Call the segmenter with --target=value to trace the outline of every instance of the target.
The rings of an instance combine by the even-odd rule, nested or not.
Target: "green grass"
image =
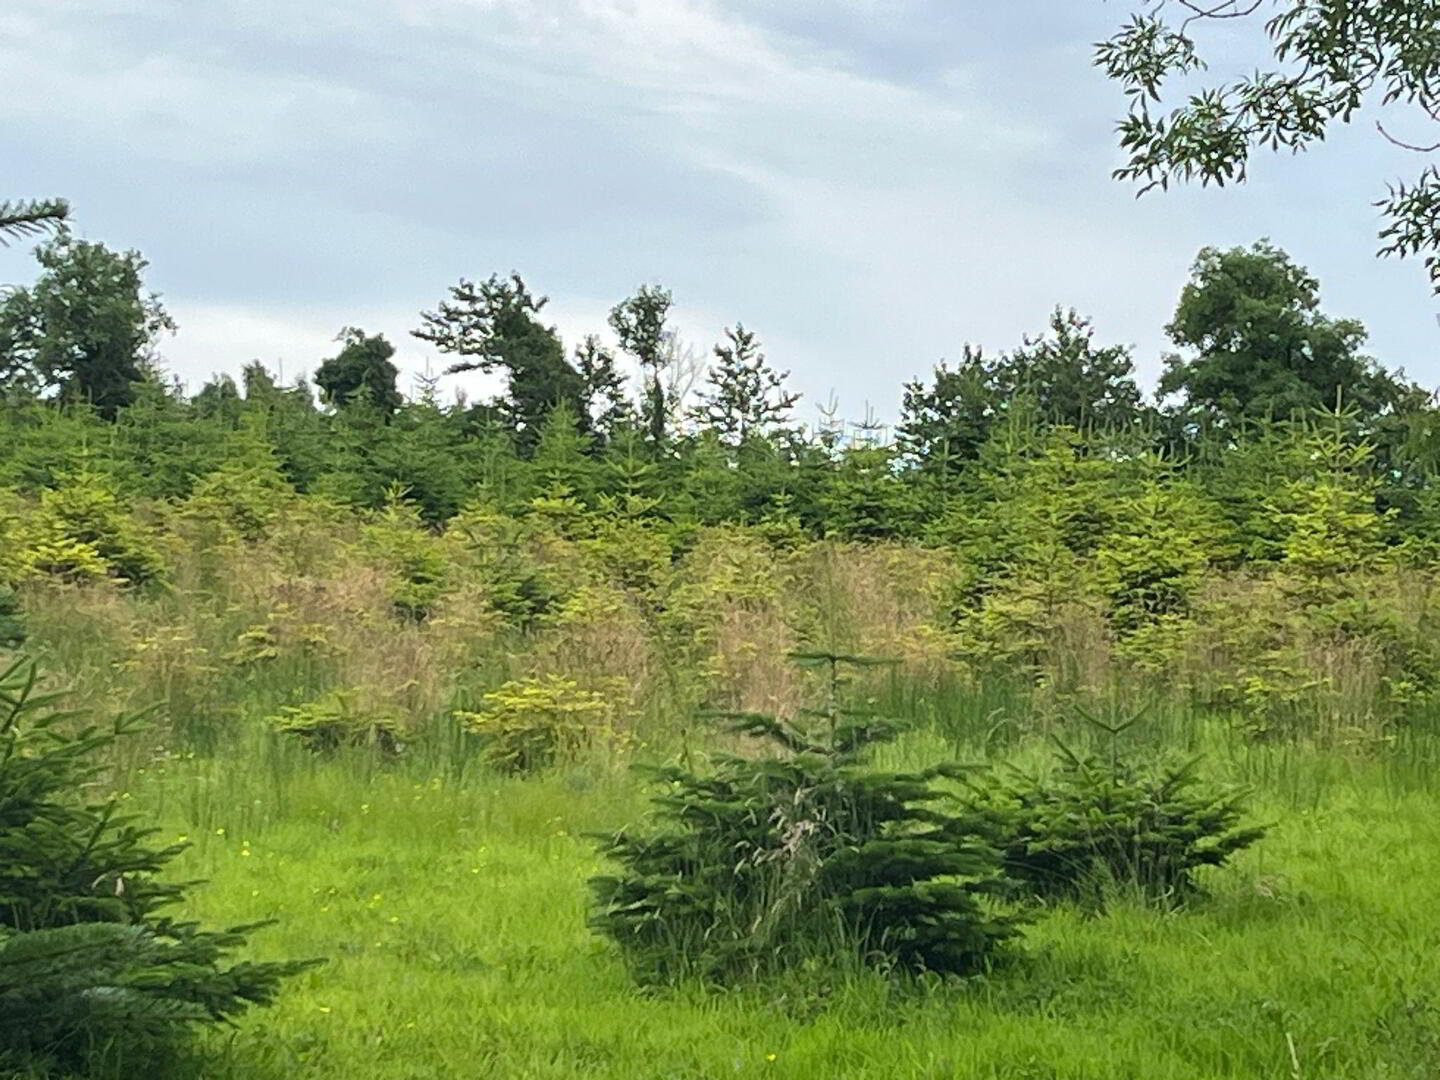
[[[263,742],[213,759],[177,759],[124,777],[130,803],[156,813],[168,832],[195,841],[179,869],[210,881],[194,893],[190,913],[213,924],[278,919],[253,942],[265,957],[327,956],[330,963],[292,982],[278,1006],[207,1038],[206,1077],[787,1078],[1277,1078],[1424,1077],[1440,1075],[1440,910],[1440,786],[1415,767],[1428,740],[1368,759],[1286,745],[1244,745],[1191,719],[1213,755],[1212,774],[1259,783],[1255,817],[1276,823],[1270,837],[1206,881],[1210,895],[1178,913],[1119,902],[1101,917],[1058,908],[1037,918],[1012,962],[984,977],[946,983],[893,982],[863,974],[799,973],[790,981],[739,992],[637,992],[617,954],[586,929],[586,879],[598,866],[584,832],[620,825],[644,811],[643,788],[625,772],[580,768],[519,781],[416,761],[386,770],[356,758],[324,762]],[[982,752],[981,725],[944,726],[935,707],[936,728],[887,753],[894,759],[926,760],[950,750]],[[1005,753],[1030,761],[1044,752],[1042,740],[1014,738]],[[985,718],[994,708],[955,708],[954,715]]]

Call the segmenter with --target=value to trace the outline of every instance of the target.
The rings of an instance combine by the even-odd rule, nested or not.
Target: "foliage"
[[[164,570],[163,558],[150,532],[125,509],[114,484],[107,476],[85,469],[64,478],[58,488],[42,491],[37,509],[13,525],[15,549],[25,572],[79,582],[112,578],[126,584],[140,585],[160,576]]]
[[[331,753],[345,747],[371,748],[386,756],[395,756],[403,750],[407,732],[402,721],[388,712],[365,706],[358,691],[333,691],[319,699],[294,706],[285,706],[276,714],[267,719],[268,726],[278,734],[296,738],[312,752]]]
[[[1233,423],[1243,418],[1287,417],[1321,408],[1353,407],[1370,418],[1403,404],[1412,390],[1359,353],[1366,331],[1356,320],[1334,320],[1319,312],[1318,282],[1277,248],[1262,242],[1249,249],[1203,249],[1197,259],[1167,332],[1177,345],[1195,351],[1191,360],[1171,355],[1158,387],[1162,395],[1183,394],[1187,410]]]
[[[215,525],[226,535],[251,543],[259,541],[268,536],[282,513],[294,500],[295,492],[283,475],[272,447],[262,432],[243,427],[232,439],[234,456],[209,473],[195,481],[193,490],[181,509],[185,516]]]
[[[0,582],[0,649],[14,649],[24,644],[27,636],[20,600],[12,586]]]
[[[34,286],[9,289],[0,304],[0,390],[57,396],[61,401],[91,405],[103,418],[111,419],[135,398],[134,384],[145,379],[159,335],[176,328],[155,294],[144,293],[142,274],[148,263],[136,252],[115,253],[100,243],[77,240],[64,232],[34,250],[43,273]]]
[[[809,654],[797,659],[828,670],[831,700],[806,723],[757,714],[731,714],[734,731],[773,748],[762,756],[716,755],[707,772],[676,766],[658,770],[653,819],[643,830],[626,830],[600,838],[601,854],[619,865],[619,873],[593,878],[594,928],[617,943],[637,979],[648,984],[690,977],[727,982],[853,957],[865,963],[945,973],[981,970],[1015,932],[1014,918],[990,909],[984,898],[999,887],[997,854],[985,838],[979,815],[944,811],[937,781],[959,775],[956,766],[942,764],[912,772],[887,772],[866,762],[868,750],[896,736],[897,726],[866,710],[843,707],[837,696],[840,669],[866,661],[832,654]]]
[[[595,434],[606,441],[615,437],[620,430],[632,424],[636,419],[633,405],[625,391],[625,377],[617,368],[614,355],[592,333],[574,350],[574,365],[583,383],[584,411]]]
[[[540,558],[537,550],[543,543],[525,523],[504,515],[486,504],[477,502],[467,507],[448,524],[446,534],[461,550],[474,567],[489,606],[521,629],[531,630],[557,611],[568,591],[563,575]]]
[[[485,708],[477,711],[459,711],[456,718],[481,741],[487,761],[506,771],[528,773],[572,760],[583,750],[600,742],[613,747],[624,743],[626,737],[620,726],[622,688],[613,685],[600,689],[583,688],[576,680],[557,675],[513,680],[484,695]]]
[[[1026,338],[1021,347],[1000,358],[994,369],[995,392],[1001,402],[1027,396],[1046,423],[1077,428],[1122,428],[1134,422],[1140,414],[1141,394],[1134,380],[1134,368],[1128,350],[1121,346],[1095,347],[1093,325],[1074,310],[1056,309],[1051,316],[1047,334]]]
[[[1266,828],[1242,825],[1246,792],[1207,785],[1198,775],[1199,759],[1144,769],[1120,754],[1117,738],[1133,721],[1104,728],[1112,736],[1108,756],[1080,755],[1060,742],[1054,773],[1048,777],[1017,774],[1013,780],[996,782],[976,804],[994,812],[1003,841],[1005,872],[1027,892],[1042,899],[1075,899],[1098,903],[1110,888],[1131,889],[1153,899],[1182,900],[1196,889],[1196,870],[1223,865],[1232,855],[1264,837]]]
[[[448,580],[450,567],[442,541],[425,527],[415,506],[408,501],[406,489],[393,484],[387,493],[385,506],[377,520],[365,528],[362,542],[381,560],[389,574],[391,582],[390,594],[397,614],[415,622],[423,621],[449,590]]]
[[[534,296],[519,275],[512,273],[508,280],[495,275],[477,284],[462,278],[451,290],[451,300],[442,302],[434,312],[422,312],[422,326],[412,333],[444,352],[460,357],[448,372],[503,370],[508,388],[497,404],[523,448],[533,445],[549,411],[563,402],[570,405],[575,416],[584,415],[585,384],[577,370],[565,358],[564,347],[555,331],[537,320],[549,298]]]
[[[0,202],[0,245],[6,245],[8,241],[32,236],[58,228],[69,215],[69,205],[64,199],[43,199]]]
[[[1150,454],[1136,461],[1140,473],[1133,486],[1119,494],[1109,531],[1097,551],[1097,576],[1118,650],[1145,669],[1161,672],[1173,666],[1195,613],[1196,599],[1209,575],[1228,554],[1222,520],[1213,503],[1184,476],[1175,462]]]
[[[785,424],[800,395],[784,390],[784,383],[789,373],[777,371],[769,366],[754,333],[739,325],[726,329],[726,343],[714,346],[715,361],[706,377],[707,386],[692,413],[697,421],[717,434],[721,440],[732,445],[742,444],[756,435],[770,435]]]
[[[398,370],[392,361],[396,348],[382,335],[368,336],[359,328],[347,327],[335,339],[344,346],[336,356],[325,360],[315,372],[314,382],[321,390],[323,400],[341,409],[361,397],[384,414],[389,416],[400,406],[402,398],[396,387]]]
[[[980,452],[1005,404],[994,382],[993,367],[981,351],[966,344],[961,361],[953,369],[943,362],[934,369],[932,385],[917,380],[904,384],[900,423],[897,429],[897,445],[915,468],[947,479],[961,472]]]
[[[645,381],[641,410],[641,423],[652,444],[657,446],[664,441],[672,401],[663,380],[664,371],[671,358],[666,346],[673,338],[673,332],[666,327],[672,303],[672,293],[659,286],[641,285],[633,295],[614,307],[610,313],[609,324],[616,335],[623,350],[633,356],[640,365]]]
[[[258,924],[215,932],[161,913],[184,898],[191,884],[165,881],[157,877],[185,846],[158,846],[133,815],[123,813],[118,800],[84,801],[113,743],[136,728],[135,718],[121,718],[108,727],[94,727],[59,709],[53,696],[38,693],[34,669],[18,660],[0,673],[0,1059],[12,1067],[82,1067],[88,1059],[121,1047],[149,1050],[179,1041],[194,1023],[225,1021],[253,1005],[270,1004],[284,979],[310,966],[306,963],[256,963],[231,959]]]
[[[1166,19],[1162,4],[1134,17],[1113,37],[1097,46],[1096,63],[1128,93],[1132,107],[1120,126],[1120,145],[1130,156],[1115,177],[1142,183],[1142,191],[1167,188],[1172,180],[1223,184],[1245,180],[1252,153],[1258,148],[1302,150],[1324,139],[1333,127],[1348,123],[1367,104],[1410,107],[1415,120],[1435,123],[1440,102],[1440,51],[1437,47],[1440,7],[1430,0],[1285,0],[1262,26],[1275,66],[1191,93],[1186,103],[1158,116],[1150,111],[1165,98],[1171,82],[1205,68],[1192,28],[1216,20],[1231,30],[1262,8],[1259,2],[1232,0],[1209,4],[1180,0],[1178,24]],[[1431,165],[1412,182],[1395,185],[1380,206],[1387,220],[1381,232],[1384,254],[1423,254],[1436,289],[1440,289],[1440,252],[1435,225],[1440,198],[1440,173]],[[1379,131],[1392,142],[1426,155],[1440,148],[1393,135],[1381,124]]]

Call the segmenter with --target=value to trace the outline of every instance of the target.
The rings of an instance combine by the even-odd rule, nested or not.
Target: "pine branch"
[[[19,201],[0,203],[0,246],[6,246],[12,241],[57,230],[69,215],[69,203],[62,199],[54,199]]]

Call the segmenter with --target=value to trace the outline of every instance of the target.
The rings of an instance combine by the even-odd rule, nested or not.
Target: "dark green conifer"
[[[591,880],[596,904],[591,926],[617,942],[637,980],[647,983],[690,977],[725,982],[779,972],[807,963],[851,960],[914,971],[967,972],[982,968],[1015,932],[1015,918],[991,907],[986,897],[1000,888],[998,854],[987,838],[985,815],[947,810],[938,781],[964,772],[952,763],[909,772],[881,770],[866,759],[872,747],[896,737],[901,725],[864,710],[840,705],[841,670],[876,663],[862,658],[821,653],[796,655],[797,662],[828,674],[830,691],[827,705],[794,722],[758,714],[726,714],[736,732],[771,748],[754,756],[716,754],[705,771],[676,766],[659,770],[651,826],[601,838],[601,852],[620,866],[618,872]]]
[[[100,1052],[139,1051],[149,1060],[157,1049],[175,1044],[194,1023],[225,1021],[251,1006],[271,1003],[283,979],[304,969],[309,963],[257,963],[232,959],[258,924],[216,932],[163,913],[182,899],[192,882],[166,881],[159,876],[185,845],[157,845],[135,816],[122,813],[117,799],[87,796],[102,768],[95,760],[138,723],[132,716],[105,727],[83,726],[75,715],[59,710],[55,696],[37,693],[34,667],[18,660],[0,673],[0,1069],[79,1068]]]

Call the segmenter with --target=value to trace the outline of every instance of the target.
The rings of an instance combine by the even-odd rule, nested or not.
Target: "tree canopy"
[[[506,391],[497,405],[513,426],[520,443],[533,448],[549,412],[563,401],[577,418],[584,418],[584,379],[566,359],[564,346],[555,330],[538,319],[549,298],[533,295],[518,273],[512,273],[507,279],[495,274],[479,284],[463,279],[451,289],[450,299],[441,303],[435,312],[422,312],[422,326],[411,333],[459,359],[446,372],[504,371],[507,381]]]
[[[156,294],[144,290],[143,272],[148,264],[137,251],[115,252],[100,243],[78,240],[64,232],[34,250],[43,272],[34,286],[14,288],[0,302],[0,391],[53,395],[68,403],[88,403],[107,419],[135,399],[135,384],[144,379],[159,335],[176,328]]]
[[[1375,106],[1380,135],[1427,158],[1440,151],[1440,0],[1275,0],[1162,0],[1134,16],[1112,37],[1097,46],[1096,63],[1128,93],[1131,109],[1119,125],[1120,143],[1130,160],[1116,172],[1117,178],[1139,182],[1142,192],[1181,181],[1223,184],[1245,180],[1252,154],[1261,149],[1300,151],[1324,139],[1335,126],[1351,122],[1364,108]],[[1429,163],[1412,179],[1392,184],[1378,205],[1383,214],[1382,255],[1423,255],[1434,287],[1440,293],[1440,168]],[[1236,35],[1271,6],[1276,10],[1259,24],[1274,66],[1189,93],[1182,104],[1166,107],[1175,97],[1174,82],[1207,68],[1196,33],[1200,27],[1221,23]]]
[[[1184,408],[1192,413],[1230,422],[1267,416],[1286,417],[1313,409],[1347,406],[1370,418],[1394,409],[1418,392],[1411,384],[1385,371],[1359,351],[1367,337],[1364,326],[1354,319],[1334,319],[1320,312],[1318,281],[1282,251],[1264,242],[1250,248],[1204,249],[1198,257],[1166,332],[1189,356],[1171,355],[1159,385],[1161,395],[1182,394]]]
[[[320,388],[325,401],[339,408],[362,399],[388,416],[398,408],[402,400],[396,385],[398,370],[391,359],[396,349],[383,335],[368,336],[359,328],[347,327],[336,338],[344,345],[337,355],[324,361],[315,373],[314,383]]]

